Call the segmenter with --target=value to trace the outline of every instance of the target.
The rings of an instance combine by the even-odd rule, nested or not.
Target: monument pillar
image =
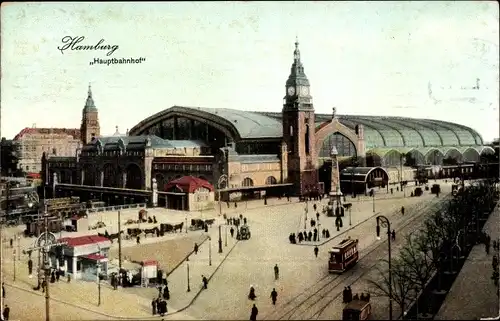
[[[340,175],[338,165],[338,160],[337,158],[338,154],[337,150],[335,146],[333,146],[330,155],[332,163],[331,172],[331,185],[330,198],[332,206],[334,205],[334,202],[337,202],[336,207],[339,207],[341,204],[341,199],[342,193],[340,187]]]

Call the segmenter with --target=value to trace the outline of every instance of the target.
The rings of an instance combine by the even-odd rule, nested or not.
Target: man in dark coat
[[[163,288],[163,296],[164,300],[168,300],[170,299],[170,295],[168,286],[165,286],[164,290]]]
[[[313,232],[309,231],[308,236],[308,241],[310,242],[312,239],[312,233]]]
[[[195,242],[194,249],[195,254],[197,254],[199,249],[197,242],[196,244]]]
[[[33,262],[30,258],[28,261],[28,270],[30,277],[32,274],[33,266]]]
[[[341,302],[346,303],[347,303],[347,294],[348,292],[347,287],[344,287],[344,289],[342,293],[343,301]]]
[[[5,305],[5,307],[3,311],[3,319],[6,321],[10,320],[9,319],[10,311],[10,309],[8,305]]]
[[[396,235],[395,230],[393,230],[391,234],[392,240],[393,241],[395,241]]]
[[[152,306],[152,315],[156,315],[157,311],[157,301],[154,297],[151,304]]]
[[[208,281],[208,280],[203,274],[202,276],[203,288],[206,289],[207,289]]]
[[[274,305],[276,304],[277,296],[278,295],[276,290],[275,289],[274,287],[273,289],[270,296],[272,300],[272,304]]]
[[[315,256],[317,259],[318,255],[319,250],[317,246],[315,246],[314,251]]]
[[[258,313],[258,310],[255,304],[253,304],[253,306],[251,310],[251,314],[250,319],[251,321],[255,321],[257,317]]]
[[[234,229],[232,226],[230,230],[231,237],[234,237]]]
[[[278,280],[279,278],[279,269],[277,263],[274,267],[274,270],[275,280]]]

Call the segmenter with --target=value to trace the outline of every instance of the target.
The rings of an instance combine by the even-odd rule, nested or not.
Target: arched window
[[[266,185],[272,185],[277,184],[277,180],[274,176],[271,176],[267,177],[266,181]]]
[[[254,183],[252,179],[248,177],[243,180],[242,185],[244,187],[249,187],[254,186]]]
[[[325,138],[322,147],[320,151],[319,157],[330,157],[330,153],[334,145],[337,148],[338,156],[347,156],[352,157],[357,156],[356,149],[354,143],[346,137],[338,132],[335,132]]]

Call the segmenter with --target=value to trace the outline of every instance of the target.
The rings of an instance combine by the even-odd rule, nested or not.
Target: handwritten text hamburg
[[[86,38],[84,36],[76,37],[66,36],[62,38],[63,46],[56,47],[61,51],[63,55],[65,50],[69,49],[72,50],[107,50],[107,56],[111,56],[119,47],[118,45],[104,45],[104,39],[99,40],[98,44],[92,45],[77,45],[81,42]]]

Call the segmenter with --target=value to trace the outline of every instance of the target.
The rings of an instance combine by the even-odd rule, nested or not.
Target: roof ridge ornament
[[[337,119],[336,110],[337,112],[336,107],[332,107],[332,121],[336,120]]]

